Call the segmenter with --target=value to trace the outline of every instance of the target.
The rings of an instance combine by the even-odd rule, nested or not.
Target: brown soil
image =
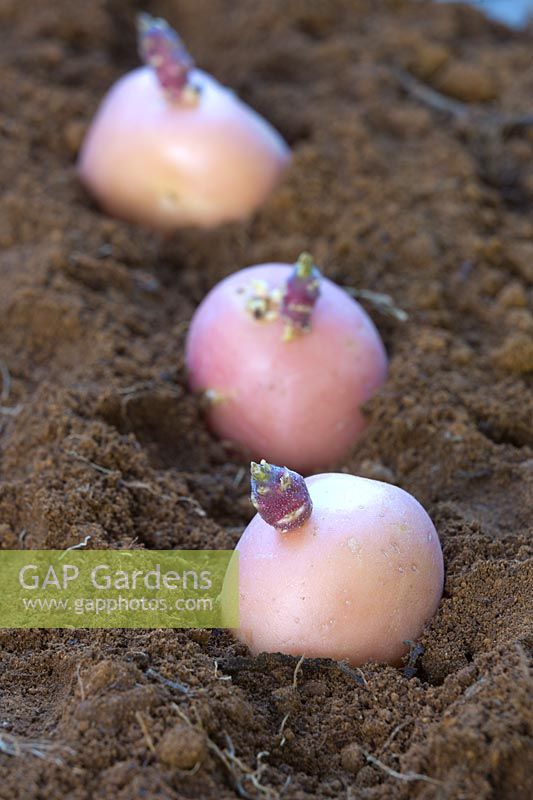
[[[223,631],[4,631],[0,633],[0,732],[18,736],[20,754],[0,754],[0,798],[278,798],[446,798],[519,800],[530,796],[533,761],[528,663],[532,577],[528,531],[533,481],[531,286],[533,258],[533,135],[531,129],[499,130],[479,117],[467,125],[422,104],[401,87],[395,70],[400,67],[449,97],[508,113],[533,112],[532,34],[511,32],[465,8],[386,0],[145,1],[146,10],[166,16],[181,32],[200,63],[235,89],[279,128],[294,148],[294,166],[285,184],[253,221],[209,232],[184,231],[167,241],[99,214],[76,180],[74,162],[82,134],[107,87],[136,61],[131,1],[123,0],[49,0],[36,3],[1,0],[0,361],[5,365],[0,418],[0,547],[65,548],[89,535],[92,548],[232,548],[251,514],[242,458],[206,433],[197,402],[187,394],[182,351],[187,322],[207,288],[236,268],[270,259],[291,261],[305,247],[339,283],[387,293],[410,317],[404,324],[368,305],[391,355],[390,381],[368,408],[370,426],[342,469],[396,482],[422,500],[437,524],[446,559],[447,583],[439,611],[420,641],[425,649],[408,678],[401,669],[372,665],[354,673],[327,662],[303,662],[292,685],[297,659],[272,656],[253,659]],[[29,739],[56,745],[38,757]]]

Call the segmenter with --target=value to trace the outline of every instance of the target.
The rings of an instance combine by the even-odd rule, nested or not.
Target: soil
[[[109,85],[137,62],[133,18],[139,4],[125,0],[42,0],[38,3],[0,1],[2,91],[0,95],[0,364],[0,548],[65,548],[85,540],[94,548],[232,548],[251,515],[244,457],[207,433],[198,402],[187,393],[182,351],[189,318],[209,287],[239,267],[270,260],[290,261],[307,248],[329,277],[346,286],[389,294],[409,318],[404,322],[366,302],[391,355],[390,379],[368,408],[369,426],[349,458],[336,468],[397,483],[423,502],[437,525],[447,563],[444,598],[407,670],[372,664],[355,671],[337,664],[271,655],[254,658],[225,631],[0,631],[0,743],[1,800],[115,798],[325,798],[515,800],[532,796],[533,759],[530,676],[532,570],[530,529],[533,479],[533,317],[530,309],[533,254],[533,129],[523,126],[498,127],[496,115],[533,113],[532,31],[512,32],[469,8],[393,0],[241,1],[212,0],[144,2],[143,9],[166,17],[183,35],[196,59],[273,122],[294,148],[294,165],[284,184],[254,220],[210,231],[184,230],[167,240],[102,215],[76,180],[75,159],[84,131]],[[465,120],[424,104],[404,87],[399,69],[475,112]]]

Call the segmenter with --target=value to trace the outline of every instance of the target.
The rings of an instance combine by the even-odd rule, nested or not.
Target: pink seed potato
[[[107,212],[126,220],[167,232],[186,225],[208,227],[244,218],[261,206],[279,181],[290,160],[290,151],[282,138],[266,121],[208,74],[198,69],[190,70],[190,83],[200,91],[197,104],[172,102],[166,97],[153,68],[141,67],[127,74],[113,86],[104,100],[89,130],[80,154],[78,169],[82,181]]]
[[[218,435],[241,446],[255,456],[306,473],[333,463],[344,456],[367,424],[360,406],[371,397],[385,380],[387,363],[384,347],[373,323],[359,304],[330,280],[322,277],[319,297],[313,310],[310,332],[295,335],[291,341],[283,341],[283,320],[256,320],[246,309],[246,300],[253,282],[265,282],[272,288],[282,289],[294,269],[293,265],[270,263],[245,269],[231,275],[216,286],[201,303],[192,320],[187,341],[186,356],[190,385],[194,391],[215,391],[217,400],[208,408],[208,423]]]
[[[317,474],[305,480],[314,507],[310,518],[299,528],[282,534],[257,515],[250,522],[237,546],[239,554],[240,627],[236,635],[256,654],[262,651],[346,660],[354,666],[370,661],[396,663],[407,650],[404,641],[416,639],[437,608],[443,589],[443,557],[437,533],[431,519],[415,498],[396,486],[346,474]]]

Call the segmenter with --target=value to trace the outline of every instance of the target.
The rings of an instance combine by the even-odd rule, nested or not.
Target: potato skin
[[[416,639],[436,610],[442,594],[444,575],[443,556],[435,527],[425,510],[410,494],[393,485],[345,474],[330,473],[311,476],[306,481],[313,503],[313,514],[303,526],[286,534],[279,533],[256,514],[238,543],[240,580],[240,627],[236,635],[255,653],[264,651],[345,660],[356,666],[370,661],[396,664],[406,651],[405,641]]]

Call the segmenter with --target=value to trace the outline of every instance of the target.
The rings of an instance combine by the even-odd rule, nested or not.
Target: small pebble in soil
[[[261,206],[279,182],[290,161],[290,151],[283,139],[268,122],[208,74],[196,68],[179,37],[164,21],[142,13],[139,19],[139,51],[146,65],[125,75],[109,91],[90,127],[81,150],[78,167],[81,180],[105,210],[114,216],[165,232],[187,225],[209,227],[246,218]]]
[[[300,526],[285,531],[268,524],[279,507],[283,487],[279,484],[261,497],[260,511],[249,524],[239,542],[240,627],[236,635],[256,654],[263,651],[328,658],[348,662],[355,666],[371,661],[398,664],[409,648],[406,642],[414,641],[437,609],[443,590],[443,558],[438,536],[431,519],[415,498],[396,486],[346,474],[329,473],[312,476],[304,481],[309,495],[306,507],[313,507],[310,515]],[[255,487],[252,494],[257,502],[257,491]]]
[[[187,725],[178,724],[166,732],[157,745],[156,751],[158,759],[167,766],[184,770],[192,769],[204,760],[206,753],[206,741],[203,733]]]
[[[307,254],[303,254],[295,265],[271,263],[251,267],[233,274],[214,287],[197,309],[190,325],[186,347],[186,361],[191,389],[212,401],[206,404],[207,421],[214,433],[246,450],[255,458],[265,456],[268,460],[305,473],[327,466],[342,458],[358,438],[367,423],[361,409],[386,380],[387,360],[383,344],[373,323],[362,307],[341,288],[322,276]]]
[[[353,774],[357,774],[362,767],[366,765],[366,760],[360,747],[356,742],[352,742],[344,747],[341,752],[341,765],[344,770]]]

